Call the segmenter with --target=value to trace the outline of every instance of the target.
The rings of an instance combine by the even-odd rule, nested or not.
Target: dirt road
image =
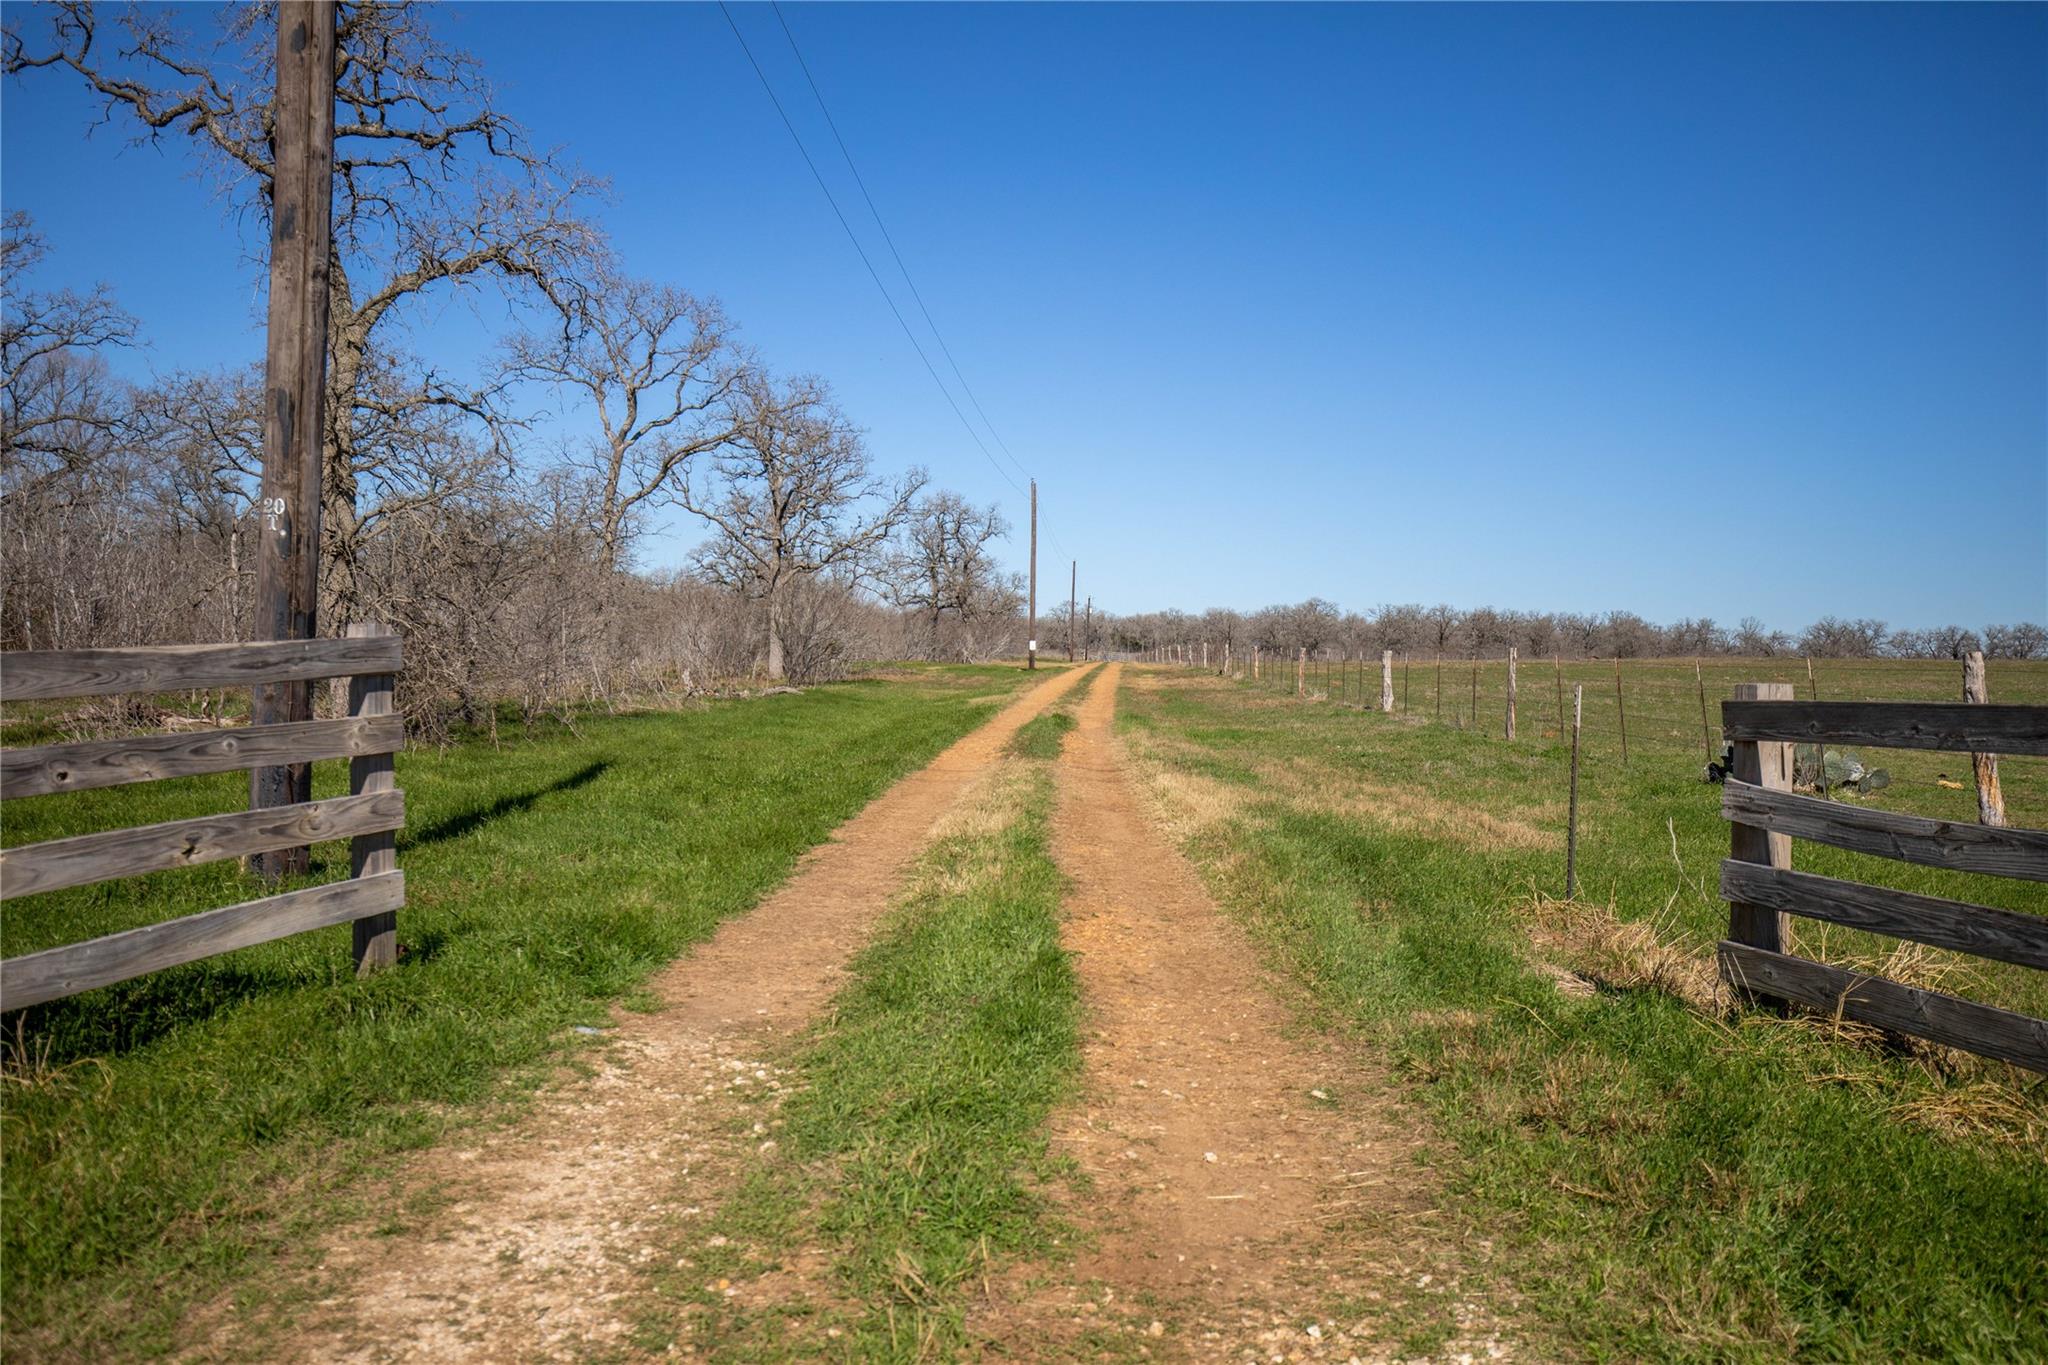
[[[1092,1187],[1066,1210],[1085,1247],[1073,1261],[1017,1267],[969,1311],[969,1341],[987,1358],[1392,1359],[1420,1298],[1440,1354],[1482,1359],[1505,1352],[1456,1289],[1413,1123],[1373,1059],[1326,1039],[1300,1035],[1247,937],[1218,907],[1147,810],[1112,733],[1120,669],[1112,664],[1088,694],[1057,767],[1053,854],[1069,880],[1063,932],[1089,1009],[1083,1098],[1054,1117],[1052,1140],[1088,1172]],[[530,1113],[472,1143],[428,1151],[401,1177],[400,1217],[383,1229],[361,1227],[327,1241],[291,1312],[242,1317],[224,1302],[192,1321],[190,1357],[373,1361],[637,1358],[634,1293],[674,1239],[675,1220],[714,1211],[772,1136],[734,1123],[744,1097],[783,1086],[773,1060],[846,980],[845,966],[898,895],[935,825],[998,760],[1009,737],[1079,680],[1078,669],[1051,677],[849,821],[776,892],[654,981],[659,1011],[625,1017],[592,1076],[545,1089]],[[826,1264],[796,1256],[785,1293],[829,1293]]]
[[[1426,1231],[1435,1191],[1414,1159],[1419,1142],[1374,1062],[1326,1042],[1292,1036],[1290,1012],[1276,1000],[1253,945],[1222,913],[1143,807],[1111,732],[1120,670],[1115,664],[1089,693],[1059,766],[1053,854],[1070,880],[1065,933],[1090,1011],[1084,1101],[1056,1119],[1056,1140],[1093,1179],[1086,1215],[1098,1238],[1075,1265],[1028,1293],[991,1305],[973,1321],[989,1353],[1057,1360],[1103,1354],[1103,1337],[1132,1337],[1157,1359],[1384,1358],[1392,1347],[1374,1309],[1444,1280],[1443,1245]],[[1477,1336],[1477,1311],[1447,1301],[1445,1311],[1466,1317]],[[1485,1343],[1460,1347],[1484,1359]]]
[[[428,1151],[405,1175],[396,1230],[358,1229],[323,1246],[309,1307],[282,1338],[261,1322],[244,1325],[229,1304],[215,1304],[193,1323],[193,1356],[375,1361],[579,1359],[629,1349],[632,1326],[625,1302],[680,1189],[714,1197],[735,1160],[717,1102],[730,1089],[778,1084],[763,1055],[809,1020],[844,980],[844,966],[890,904],[933,825],[992,762],[1015,731],[1077,682],[1082,669],[1053,675],[878,798],[802,859],[789,882],[650,983],[662,1006],[654,1013],[625,1015],[593,1076],[544,1091],[531,1114],[477,1143]]]

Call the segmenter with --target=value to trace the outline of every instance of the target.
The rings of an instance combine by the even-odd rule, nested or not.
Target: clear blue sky
[[[1766,619],[1793,628],[1823,613],[1877,616],[1905,625],[2048,617],[2048,6],[1199,6],[785,6],[785,14],[933,313],[1003,438],[1042,483],[1045,576],[1063,588],[1068,554],[1081,558],[1083,590],[1112,609],[1257,605],[1319,593],[1353,608],[1400,600]],[[448,33],[483,59],[509,112],[615,186],[604,217],[631,268],[720,297],[767,360],[829,377],[886,467],[926,463],[940,480],[1022,519],[1023,504],[968,441],[875,291],[714,5],[465,5],[442,16]],[[118,128],[82,140],[92,107],[61,75],[6,86],[4,200],[35,215],[56,249],[52,279],[108,279],[147,325],[156,368],[240,362],[260,354],[251,235],[185,174],[184,148],[128,149]],[[768,8],[734,12],[879,264],[888,261]],[[444,317],[423,325],[421,344],[473,363],[478,322]],[[649,547],[650,562],[675,562],[695,537],[678,524]]]

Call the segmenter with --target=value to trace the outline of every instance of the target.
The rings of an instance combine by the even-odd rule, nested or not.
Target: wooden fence
[[[0,961],[0,1009],[17,1009],[307,930],[352,921],[358,971],[389,965],[396,959],[396,913],[405,900],[403,874],[396,868],[395,833],[404,823],[404,795],[396,787],[392,756],[403,747],[403,722],[393,709],[393,680],[402,667],[402,640],[382,625],[357,625],[342,639],[13,653],[0,657],[0,699],[9,702],[350,677],[348,717],[0,750],[0,800],[187,776],[349,758],[351,779],[349,796],[51,840],[0,852],[0,900],[349,837],[352,877]]]
[[[1731,856],[1722,866],[1721,890],[1730,907],[1729,938],[1718,946],[1723,978],[1752,997],[1795,1002],[1843,1017],[2048,1073],[2048,1021],[1820,963],[1785,951],[1785,916],[1792,914],[2035,969],[2048,969],[2048,915],[2023,914],[1790,870],[1792,837],[1911,863],[2048,883],[2048,831],[1942,821],[1796,794],[1792,789],[1792,744],[1844,742],[1873,746],[1994,754],[2048,755],[2048,707],[1954,703],[1795,702],[1790,683],[1744,684],[1721,711],[1734,762],[1723,796],[1723,813],[1731,823]]]

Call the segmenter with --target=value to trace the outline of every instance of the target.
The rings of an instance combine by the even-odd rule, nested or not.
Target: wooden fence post
[[[1434,710],[1434,718],[1436,722],[1441,722],[1442,682],[1442,666],[1443,660],[1441,648],[1436,654],[1436,668]]]
[[[1394,708],[1393,679],[1393,652],[1389,649],[1382,652],[1382,667],[1380,708],[1383,713],[1392,713]]]
[[[1976,789],[1980,824],[2002,827],[2007,824],[2000,785],[1997,754],[1972,753],[1971,758]],[[1972,650],[1966,654],[1964,662],[1964,701],[1975,704],[1989,703],[1984,656],[1981,651]]]
[[[1614,659],[1615,680],[1620,737],[1621,758],[1625,767],[1628,762],[1628,754],[1625,707],[1620,657]]]
[[[1566,888],[1566,900],[1576,899],[1576,858],[1580,738],[1583,704],[1583,683],[1574,686],[1573,716],[1571,727],[1571,747],[1568,812]]]
[[[1298,697],[1306,697],[1306,680],[1307,652],[1306,647],[1298,647],[1296,678]]]
[[[353,951],[359,976],[393,965],[397,962],[396,911],[388,911],[353,921]],[[351,842],[352,877],[360,878],[396,871],[395,836],[394,830],[355,836]],[[350,717],[389,716],[394,712],[394,677],[388,674],[351,676],[349,687]],[[367,795],[396,790],[394,758],[390,752],[350,759],[350,794]],[[384,637],[393,633],[389,624],[352,622],[347,631],[349,638]]]
[[[1254,682],[1259,681],[1261,676],[1261,648],[1255,644],[1253,650],[1251,666],[1251,677]]]
[[[1518,653],[1515,647],[1510,646],[1507,655],[1507,687],[1505,733],[1505,738],[1511,742],[1517,737],[1517,673]]]
[[[1730,778],[1775,791],[1792,791],[1792,744],[1778,741],[1734,740]],[[1745,902],[1730,901],[1730,940],[1774,953],[1785,952],[1787,912]],[[1731,824],[1731,860],[1789,869],[1791,861],[1791,835],[1771,832],[1739,823]],[[1742,683],[1735,690],[1736,701],[1790,701],[1796,697],[1792,683]]]

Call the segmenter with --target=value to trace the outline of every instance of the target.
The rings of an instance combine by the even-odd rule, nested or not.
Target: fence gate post
[[[1792,790],[1792,744],[1778,741],[1735,740],[1732,745],[1731,778],[1775,791]],[[1776,953],[1786,952],[1787,913],[1741,901],[1730,901],[1729,938],[1734,942]],[[1731,860],[1789,869],[1791,862],[1791,837],[1738,823],[1731,825]],[[1736,701],[1793,701],[1795,688],[1788,683],[1740,683],[1733,694]]]
[[[1997,755],[1985,753],[1972,753],[1971,757],[1980,821],[1984,825],[2002,827],[2007,824],[1999,776]],[[1964,664],[1964,700],[1969,703],[1984,704],[1989,702],[1983,652],[1973,650],[1966,654]]]
[[[1391,713],[1393,709],[1393,650],[1383,650],[1380,702],[1380,710],[1384,713]]]
[[[396,911],[388,911],[353,921],[353,949],[358,975],[364,975],[397,963]],[[355,836],[351,842],[351,875],[358,878],[396,871],[395,830]],[[351,676],[349,687],[349,712],[352,717],[387,716],[394,711],[394,677],[388,674]],[[357,796],[396,790],[393,754],[383,753],[350,759],[350,791]],[[392,627],[380,622],[352,623],[346,632],[350,638],[390,636]]]

